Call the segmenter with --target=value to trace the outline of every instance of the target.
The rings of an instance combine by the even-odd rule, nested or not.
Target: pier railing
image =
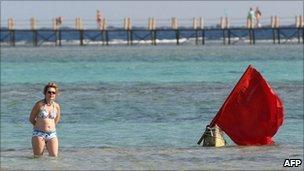
[[[179,20],[175,16],[168,20],[157,20],[151,17],[146,20],[133,20],[129,17],[124,18],[120,28],[109,25],[119,21],[113,21],[109,22],[104,18],[97,20],[84,20],[77,16],[74,21],[70,20],[66,21],[61,17],[54,17],[49,27],[39,27],[39,25],[45,25],[45,21],[39,21],[33,17],[28,22],[29,27],[26,28],[24,21],[18,23],[12,18],[8,18],[7,23],[7,27],[1,27],[1,45],[6,45],[15,46],[17,41],[22,40],[20,33],[26,38],[30,33],[33,46],[39,46],[46,42],[52,42],[57,46],[62,46],[62,41],[66,35],[74,35],[74,40],[78,40],[80,45],[99,44],[106,45],[113,44],[113,40],[119,38],[126,44],[131,45],[143,42],[154,45],[161,42],[160,40],[169,35],[168,39],[174,39],[177,45],[193,40],[196,45],[200,44],[204,45],[207,40],[222,40],[223,44],[234,44],[241,40],[250,44],[255,44],[257,40],[273,40],[271,42],[280,44],[289,42],[304,43],[304,17],[301,15],[296,15],[293,24],[282,26],[280,24],[282,20],[277,16],[271,16],[268,24],[262,26],[258,25],[254,20],[248,19],[246,21],[242,20],[244,25],[233,26],[232,24],[239,20],[234,19],[233,21],[227,17],[220,17],[217,23],[211,25],[209,20],[206,21],[203,17],[197,17],[190,19]],[[25,39],[29,42],[29,37]],[[271,37],[265,36],[271,34]],[[144,21],[146,26],[143,25]],[[164,24],[166,21],[167,25]]]

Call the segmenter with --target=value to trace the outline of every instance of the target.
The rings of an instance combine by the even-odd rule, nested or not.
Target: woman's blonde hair
[[[52,82],[50,82],[44,87],[43,94],[46,95],[47,90],[50,88],[54,88],[56,92],[56,94],[59,94],[59,88],[57,84]]]

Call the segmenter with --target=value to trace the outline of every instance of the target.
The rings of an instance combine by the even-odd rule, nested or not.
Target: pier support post
[[[301,38],[300,36],[301,32],[301,28],[300,30],[301,26],[302,22],[301,24],[301,17],[303,16],[299,15],[300,16],[296,15],[295,18],[295,26],[297,29],[297,34],[298,44],[300,44]]]
[[[37,47],[38,45],[38,36],[37,25],[37,21],[33,16],[30,20],[30,23],[31,29],[33,33],[33,41],[32,39],[33,43],[33,46]]]
[[[105,30],[106,41],[106,45],[109,45],[109,41],[108,30]]]
[[[304,45],[304,16],[302,15],[299,16],[300,23],[298,24],[300,24],[300,28],[302,28],[302,42]]]
[[[84,35],[84,31],[83,30],[79,30],[80,38],[80,45],[83,46],[84,44],[83,43]]]
[[[253,28],[249,28],[249,44],[253,44],[253,36],[254,32],[253,34]]]
[[[129,30],[130,38],[130,45],[133,45],[133,31],[131,30]]]
[[[13,30],[8,31],[10,32],[10,44],[11,46],[15,46],[15,30],[11,29]]]
[[[275,28],[272,28],[272,32],[273,42],[274,45],[276,42],[276,33]]]
[[[59,17],[53,18],[52,23],[53,29],[55,36],[55,46],[61,46],[61,34],[60,27],[63,21],[63,19],[60,15]],[[77,20],[76,22],[78,22]]]
[[[249,39],[249,44],[251,44],[251,28],[248,29]]]
[[[302,29],[302,42],[304,45],[304,26]]]
[[[225,36],[226,38],[225,33],[225,22],[226,22],[224,18],[222,16],[220,19],[220,27],[222,31],[223,42],[224,46],[226,43]]]
[[[196,41],[195,40],[196,44],[197,46],[199,41],[198,38],[199,34],[198,33],[198,29],[195,29]]]
[[[80,46],[82,46],[85,44],[83,42],[84,36],[83,23],[81,18],[77,17],[75,21],[75,25],[76,29],[79,33],[79,38]]]
[[[174,31],[175,30],[176,44],[179,45],[179,39],[180,35],[178,27],[178,21],[176,17],[172,17],[171,20],[171,27]]]
[[[55,40],[55,46],[58,46],[59,44],[59,38],[58,31],[56,30],[54,30]]]
[[[126,30],[127,36],[127,45],[130,45],[130,41],[129,30]]]
[[[156,21],[154,17],[152,17],[148,19],[148,29],[150,30],[151,40],[151,45],[156,45]]]
[[[231,37],[231,32],[229,28],[228,28],[227,32],[228,30],[228,43],[230,46],[231,43],[231,39],[230,41]]]
[[[153,30],[154,34],[154,45],[157,45],[156,41],[157,39],[157,30]]]
[[[38,34],[37,30],[32,30],[33,34],[33,46],[37,47],[38,45]]]
[[[10,44],[11,46],[15,46],[15,33],[14,24],[15,26],[13,18],[10,17],[8,20],[8,27],[10,38]]]
[[[180,33],[179,29],[177,29],[175,30],[176,36],[176,44],[179,45],[179,41]]]
[[[62,34],[61,30],[58,30],[58,34],[59,42],[59,46],[63,45],[61,43],[62,38]]]
[[[156,36],[157,31],[155,29],[150,31],[151,35],[151,43],[152,45],[156,45],[156,38],[157,34]]]
[[[297,32],[298,44],[300,44],[301,38],[300,33],[301,35],[301,29],[299,28],[298,27]]]
[[[273,44],[277,43],[276,42],[276,36],[275,23],[275,19],[272,15],[271,17],[271,25],[270,23],[272,30],[272,32]]]
[[[106,30],[100,30],[101,37],[102,45],[109,45],[108,42],[108,31]]]
[[[11,30],[9,31],[10,39],[10,44],[11,46],[15,46],[15,30]]]
[[[55,34],[55,46],[61,46],[61,30],[54,30]]]
[[[220,26],[223,32],[223,43],[225,46],[226,42],[226,37],[228,37],[228,44],[230,44],[230,28],[229,30],[230,26],[230,22],[228,18],[229,17],[221,17],[220,20]]]
[[[202,45],[205,45],[205,29],[202,29]]]
[[[226,31],[225,30],[227,29],[222,29],[223,41],[224,46],[226,43]]]
[[[198,45],[199,40],[198,42],[199,32],[200,30],[202,37],[202,45],[206,44],[205,43],[205,36],[204,23],[204,19],[202,17],[198,17],[200,18],[196,19],[196,24],[195,24],[197,27],[196,34],[197,39],[196,41]]]
[[[226,18],[225,16],[225,26],[228,38],[228,43],[230,46],[230,21],[227,16]]]
[[[277,32],[278,44],[280,44],[280,28],[277,28]]]
[[[107,44],[105,42],[105,31],[104,30],[100,30],[101,37],[102,45],[103,45]]]
[[[127,32],[127,45],[130,45],[130,34],[129,30],[125,31]]]
[[[276,34],[273,35],[275,36],[276,35],[278,40],[278,44],[280,44],[280,27],[279,29],[280,25],[280,21],[278,16],[274,16],[273,20],[272,18],[273,23],[271,24],[274,28],[275,32],[276,30]]]
[[[124,18],[124,29],[126,30],[127,34],[127,43],[128,45],[132,45],[133,43],[132,27],[132,25],[131,20],[128,16],[127,18]]]
[[[195,18],[193,18],[193,28],[195,32],[195,44],[198,45],[198,38],[199,34],[198,36],[198,30],[200,26],[199,20]]]
[[[128,45],[132,45],[132,31],[128,29],[127,32],[127,43]]]
[[[255,43],[255,29],[252,29],[252,37],[253,41],[252,39],[254,45]]]
[[[151,40],[151,45],[154,45],[154,34],[153,30],[150,30]]]

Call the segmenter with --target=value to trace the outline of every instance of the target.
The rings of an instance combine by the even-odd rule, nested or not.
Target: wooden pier
[[[256,28],[254,25],[253,21],[247,20],[246,27],[231,27],[229,18],[225,17],[221,17],[218,27],[204,27],[204,18],[193,18],[193,25],[191,28],[179,27],[177,18],[172,16],[171,20],[170,27],[156,27],[156,21],[153,17],[148,19],[148,28],[133,28],[131,19],[128,17],[124,19],[123,28],[107,28],[107,21],[104,19],[98,23],[98,27],[95,29],[84,29],[82,18],[77,17],[75,20],[75,28],[62,28],[60,27],[63,21],[61,17],[54,18],[52,21],[52,28],[46,29],[38,29],[37,25],[37,21],[34,17],[30,19],[30,29],[15,29],[15,24],[12,18],[8,18],[8,27],[1,29],[1,37],[0,35],[1,45],[6,44],[10,46],[16,46],[17,37],[22,34],[25,35],[31,34],[33,39],[31,39],[33,47],[40,47],[43,43],[48,42],[56,46],[62,46],[63,37],[67,37],[67,35],[79,35],[72,40],[78,40],[80,46],[95,44],[102,45],[110,45],[115,34],[120,33],[120,39],[125,40],[125,45],[133,45],[140,41],[145,41],[155,46],[160,39],[161,35],[171,35],[170,38],[176,40],[175,44],[178,45],[182,44],[181,39],[193,39],[194,45],[205,45],[209,41],[214,41],[215,39],[211,37],[215,35],[217,40],[222,40],[222,45],[231,45],[245,38],[245,42],[254,45],[260,40],[272,40],[273,44],[277,44],[286,43],[291,41],[304,44],[304,21],[303,16],[300,15],[295,17],[295,24],[290,26],[280,26],[280,21],[278,16],[271,16],[271,22],[268,26]],[[272,33],[272,37],[262,37],[266,34]]]

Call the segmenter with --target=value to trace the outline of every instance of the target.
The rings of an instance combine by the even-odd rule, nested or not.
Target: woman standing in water
[[[33,124],[32,145],[34,157],[39,157],[43,155],[44,150],[46,146],[50,156],[57,157],[58,153],[58,140],[56,132],[56,126],[60,119],[60,105],[54,101],[59,92],[58,86],[54,83],[48,83],[44,88],[43,92],[45,96],[45,98],[37,102],[34,106],[30,114],[29,121]]]

